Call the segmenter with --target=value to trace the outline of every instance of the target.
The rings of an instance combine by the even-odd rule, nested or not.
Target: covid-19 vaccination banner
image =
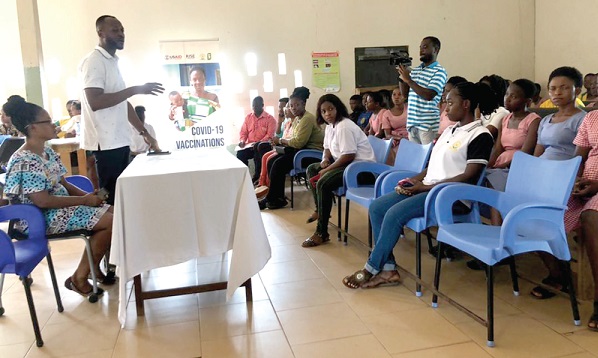
[[[227,111],[221,107],[218,96],[222,86],[218,60],[219,43],[215,40],[207,41],[166,41],[160,42],[160,50],[166,76],[165,89],[170,104],[164,111],[163,121],[168,121],[166,127],[161,123],[161,127],[166,129],[163,137],[168,138],[168,148],[175,150],[183,150],[218,147],[223,147],[231,143],[230,134],[231,128],[230,115],[224,115]]]

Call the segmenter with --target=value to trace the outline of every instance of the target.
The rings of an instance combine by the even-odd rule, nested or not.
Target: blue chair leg
[[[421,232],[416,232],[416,274],[419,280],[420,278],[421,280]],[[416,283],[416,296],[418,297],[422,297],[421,286],[419,283]]]
[[[428,252],[432,254],[433,252],[432,234],[431,233],[428,227],[426,230],[425,228],[425,234],[427,238],[428,248]]]
[[[30,282],[31,282],[29,278],[25,276],[20,277],[24,287],[29,309],[32,322],[36,339],[36,344],[38,347],[42,347],[44,343],[42,339],[40,329],[36,312],[31,291],[30,286]]]
[[[3,287],[5,275],[3,272],[1,275],[0,273],[0,316],[2,316],[3,315],[5,311],[2,304],[2,297]]]
[[[494,338],[494,315],[493,313],[494,309],[493,290],[493,286],[494,266],[488,266],[486,271],[487,277],[487,339],[487,347],[495,347]]]
[[[54,292],[57,304],[57,308],[58,312],[63,312],[64,310],[62,303],[61,298],[59,291],[52,259],[50,252],[46,257],[47,260]]]
[[[438,250],[437,254],[435,270],[434,283],[434,287],[437,292],[439,288],[440,273],[441,271],[441,257],[442,255],[440,254],[443,247],[443,245],[440,241],[438,244]],[[432,307],[437,309],[438,305],[438,298],[437,294],[434,293],[432,299]]]
[[[345,230],[344,239],[344,244],[347,245],[348,235],[347,237],[348,232],[349,220],[350,200],[348,199],[346,199],[345,218],[345,223],[344,232]]]
[[[342,200],[341,196],[338,196],[338,201],[337,212],[338,218],[337,223],[338,223],[337,227],[340,229],[342,226],[342,216],[341,218],[342,210]],[[342,239],[341,233],[339,229],[337,232],[337,237],[338,241],[341,241]]]
[[[569,295],[574,319],[574,323],[577,327],[581,325],[580,315],[579,313],[578,306],[576,298],[575,289],[572,281],[572,277],[570,263],[569,261],[562,261],[562,265],[564,269],[564,275],[569,292]]]
[[[520,292],[518,284],[518,275],[516,270],[515,259],[515,258],[516,257],[512,256],[508,258],[512,283],[513,289],[513,293],[515,296],[519,296]]]
[[[290,205],[291,211],[294,207],[294,178],[293,176],[289,177],[291,178],[290,188],[291,192]]]

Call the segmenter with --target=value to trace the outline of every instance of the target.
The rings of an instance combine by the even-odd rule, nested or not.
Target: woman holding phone
[[[496,107],[493,93],[488,86],[465,82],[457,85],[448,93],[446,111],[449,118],[454,124],[448,127],[438,139],[432,152],[428,168],[416,176],[400,181],[394,191],[373,201],[369,208],[369,212],[375,243],[374,248],[364,268],[344,278],[342,283],[349,288],[372,288],[388,284],[397,284],[401,281],[393,254],[393,250],[405,225],[410,219],[423,216],[425,200],[429,192],[435,185],[445,182],[454,182],[475,183],[488,162],[493,145],[492,135],[482,124],[480,120],[475,120],[474,112],[478,105],[483,114],[490,114]]]

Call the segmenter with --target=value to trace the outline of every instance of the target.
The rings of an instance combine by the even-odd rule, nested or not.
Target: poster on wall
[[[218,94],[222,86],[220,71],[220,65],[217,61],[219,48],[217,40],[208,41],[165,41],[160,43],[160,50],[167,78],[166,92],[171,106],[166,109],[170,131],[175,131],[168,136],[174,140],[173,150],[179,150],[218,147],[226,146],[230,124],[222,119],[218,114],[221,109]]]
[[[340,92],[340,74],[339,51],[336,52],[312,52],[312,81],[313,85],[327,92]]]

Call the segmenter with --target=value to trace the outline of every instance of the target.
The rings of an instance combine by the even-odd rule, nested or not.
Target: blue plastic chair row
[[[0,207],[0,222],[21,219],[26,221],[28,225],[28,234],[26,239],[17,241],[13,240],[4,232],[0,230],[0,272],[2,276],[0,280],[0,292],[1,292],[5,274],[16,274],[23,283],[36,339],[37,346],[42,347],[43,343],[34,303],[30,287],[31,282],[30,275],[45,256],[47,260],[58,311],[63,312],[62,302],[58,288],[53,264],[45,232],[46,228],[45,220],[40,210],[33,205],[17,204]],[[0,299],[0,315],[5,313]]]

